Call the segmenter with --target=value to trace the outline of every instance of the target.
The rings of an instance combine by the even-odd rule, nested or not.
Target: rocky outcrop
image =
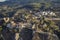
[[[59,40],[59,37],[58,39],[57,35],[49,33],[50,32],[35,32],[34,35],[31,29],[22,29],[21,33],[20,37],[21,35],[22,40]]]
[[[20,33],[20,35],[22,39],[23,40],[32,40],[33,35],[33,31],[31,29],[23,28]]]
[[[50,32],[35,32],[34,34],[32,29],[23,28],[20,33],[20,37],[19,40],[59,40],[59,37],[58,39],[57,35],[49,33]],[[17,40],[15,38],[15,34],[12,32],[10,32],[6,30],[5,29],[2,33],[5,40]]]
[[[7,30],[3,30],[2,34],[4,38],[4,40],[15,40],[15,33],[11,32]]]
[[[59,40],[59,37],[58,39],[57,35],[45,32],[37,33],[37,31],[34,35],[33,39],[31,40]]]

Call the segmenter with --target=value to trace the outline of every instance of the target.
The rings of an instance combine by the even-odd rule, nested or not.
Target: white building
[[[43,15],[48,15],[48,12],[43,11],[42,14]]]
[[[48,11],[44,11],[40,14],[47,16],[50,15],[51,16],[55,16],[57,15],[53,12]]]

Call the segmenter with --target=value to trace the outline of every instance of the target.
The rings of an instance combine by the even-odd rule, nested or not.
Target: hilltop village
[[[37,33],[36,32],[44,34],[46,31],[47,34],[45,35],[49,34],[50,36],[50,32],[52,34],[53,32],[53,35],[55,30],[58,31],[59,31],[59,27],[55,24],[56,23],[52,21],[54,20],[45,19],[47,18],[51,18],[49,19],[53,18],[51,17],[56,18],[57,15],[55,15],[57,14],[51,11],[40,11],[42,12],[38,11],[37,12],[35,11],[28,11],[24,10],[26,11],[22,10],[21,12],[23,13],[20,13],[20,11],[17,11],[15,15],[14,13],[14,16],[10,18],[8,17],[1,18],[0,22],[1,28],[3,26],[4,30],[3,28],[3,34],[6,30],[10,30],[8,32],[10,31],[11,32],[16,33],[15,39],[12,39],[10,40],[15,40],[16,39],[17,40],[19,39],[20,31],[21,33],[22,29],[27,28],[28,29],[32,29],[33,30],[33,34]],[[5,39],[7,40],[7,38],[9,36],[5,35],[7,36]],[[27,39],[23,36],[26,40],[27,40]],[[13,36],[14,35],[10,36],[13,37]],[[3,24],[4,25],[2,25],[2,24]],[[27,29],[27,31],[28,31],[28,30]],[[7,33],[7,34],[8,34],[9,33]],[[24,35],[25,35],[25,34],[24,33]],[[17,36],[18,36],[18,37],[17,38]],[[34,37],[35,37],[35,36],[34,35]],[[21,38],[21,40],[22,40],[22,39]],[[32,39],[31,38],[31,40],[32,40]]]
[[[58,1],[56,0],[50,0],[52,1],[48,0],[50,1],[46,0],[47,1],[43,0],[37,0],[39,1],[33,0],[25,0],[27,1],[23,0],[8,0],[10,1],[0,2],[0,40],[60,40],[60,4],[59,6],[60,2],[59,0]]]

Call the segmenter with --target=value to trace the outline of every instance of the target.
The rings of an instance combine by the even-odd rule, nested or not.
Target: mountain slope
[[[22,4],[25,5],[23,4],[34,3],[39,3],[50,2],[50,0],[49,1],[47,0],[25,0],[27,1],[23,0],[8,0],[2,3],[0,3],[1,4],[8,4],[6,5],[10,4],[8,5],[16,3],[18,4]]]

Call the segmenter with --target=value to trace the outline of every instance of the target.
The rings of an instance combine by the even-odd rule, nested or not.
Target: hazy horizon
[[[0,0],[0,2],[3,2],[7,0],[5,0]]]

